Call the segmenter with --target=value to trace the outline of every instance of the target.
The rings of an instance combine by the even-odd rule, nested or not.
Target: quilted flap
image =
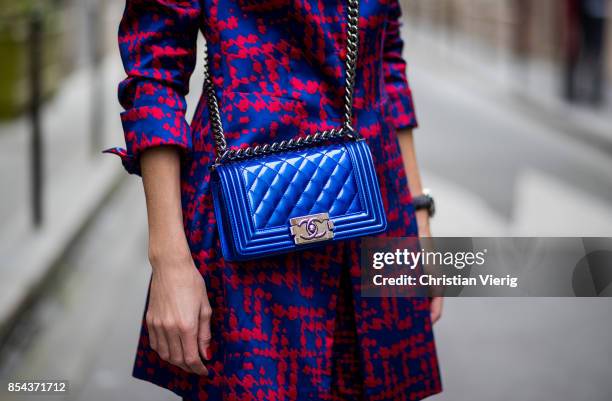
[[[255,227],[261,229],[286,225],[290,218],[325,212],[334,217],[362,211],[362,205],[355,180],[352,162],[345,147],[341,145],[315,149],[310,152],[294,153],[284,157],[275,155],[265,158],[252,160],[242,165],[241,169],[244,186],[247,192],[249,206]]]

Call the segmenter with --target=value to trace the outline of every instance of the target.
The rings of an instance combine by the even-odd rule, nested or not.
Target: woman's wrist
[[[149,243],[148,256],[153,269],[159,268],[184,266],[192,263],[192,257],[186,239],[174,239],[162,240],[150,239]]]
[[[430,224],[429,226],[430,218],[428,212],[425,210],[419,210],[415,212],[416,222],[417,220],[418,231],[419,237],[431,237]]]

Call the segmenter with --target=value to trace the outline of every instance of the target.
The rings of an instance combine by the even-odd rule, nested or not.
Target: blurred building
[[[612,82],[612,30],[606,28],[610,23],[612,4],[611,0],[402,0],[405,17],[413,24],[429,29],[448,45],[460,51],[487,57],[502,71],[516,64],[530,65],[536,69],[546,65],[555,75],[545,74],[553,81],[550,89],[569,100],[598,104],[602,99],[608,82]]]
[[[38,61],[37,70],[41,73],[42,95],[47,99],[57,91],[63,79],[79,68],[91,63],[92,60],[99,60],[109,47],[112,29],[108,29],[105,8],[118,0],[22,0],[18,1],[0,0],[0,59],[9,61],[0,64],[0,120],[15,118],[23,112],[29,101],[31,78],[31,61],[34,57]],[[39,56],[33,56],[32,52],[38,52]]]

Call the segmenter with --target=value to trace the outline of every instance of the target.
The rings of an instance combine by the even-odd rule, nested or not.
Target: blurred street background
[[[0,1],[0,341],[0,401],[36,399],[41,397],[9,394],[5,385],[8,380],[69,379],[70,393],[51,399],[88,401],[109,400],[177,400],[171,393],[130,377],[150,271],[146,257],[146,216],[141,180],[125,175],[116,157],[98,153],[103,148],[124,144],[115,89],[123,74],[116,43],[116,32],[124,3],[119,0]],[[417,152],[424,180],[436,198],[438,213],[432,223],[435,236],[612,236],[612,1],[600,0],[403,0],[405,52],[420,125],[416,132]],[[503,400],[608,401],[612,399],[612,306],[607,299],[448,299],[436,333],[445,392],[432,400]],[[201,57],[191,81],[190,112],[194,109],[202,84]]]

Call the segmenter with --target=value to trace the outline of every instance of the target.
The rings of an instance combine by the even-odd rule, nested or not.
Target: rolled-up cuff
[[[120,157],[123,166],[126,171],[130,174],[141,176],[141,172],[140,161],[139,157],[141,152],[137,155],[139,156],[130,155],[126,149],[119,147],[112,147],[102,151],[102,153],[107,153],[116,155]],[[162,144],[156,146],[176,146],[180,149],[181,153],[181,162],[183,163],[190,157],[187,149],[180,146],[176,144]]]
[[[175,109],[155,106],[144,106],[130,109],[120,114],[126,143],[126,148],[115,147],[104,150],[103,153],[111,153],[119,156],[126,171],[131,174],[141,175],[140,164],[140,155],[149,148],[161,146],[175,146],[180,149],[182,158],[186,158],[190,155],[192,147],[192,140],[190,127],[186,121],[182,112]]]
[[[140,165],[139,161],[132,156],[127,153],[126,149],[119,147],[114,147],[103,150],[102,153],[115,154],[121,158],[121,161],[124,168],[129,174],[134,174],[140,176],[141,174]]]
[[[411,90],[408,85],[404,85],[400,89],[397,85],[393,86],[389,85],[387,88],[387,98],[389,114],[388,117],[396,130],[418,127],[418,122],[416,116]]]
[[[167,107],[151,106],[143,106],[136,108],[130,109],[121,113],[121,120],[123,127],[128,153],[137,157],[143,151],[150,147],[164,145],[175,145],[186,150],[190,150],[192,146],[192,141],[190,128],[184,117],[184,113],[175,109]]]

